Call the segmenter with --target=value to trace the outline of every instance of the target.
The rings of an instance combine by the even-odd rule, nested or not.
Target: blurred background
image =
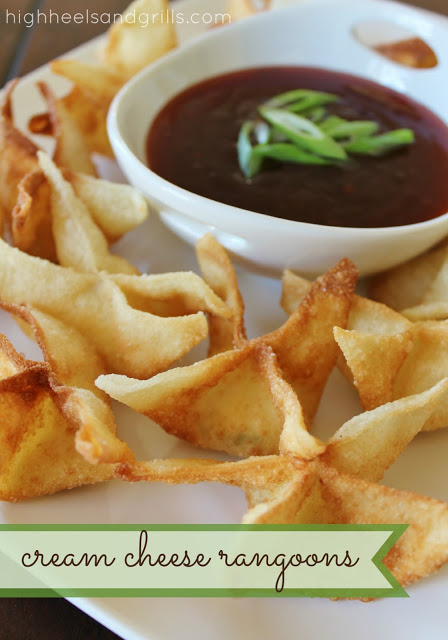
[[[108,24],[93,24],[92,22],[79,24],[36,24],[32,27],[27,27],[23,22],[14,24],[11,15],[7,24],[7,11],[16,14],[41,11],[49,15],[51,10],[61,15],[64,11],[72,15],[78,12],[95,11],[99,13],[106,12],[110,14],[122,12],[131,0],[0,0],[0,41],[1,45],[0,68],[0,86],[4,85],[8,78],[27,73],[37,67],[107,30]],[[448,0],[401,0],[407,4],[448,15]],[[173,0],[179,2],[183,0]]]

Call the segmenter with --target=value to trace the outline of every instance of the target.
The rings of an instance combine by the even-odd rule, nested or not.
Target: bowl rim
[[[167,196],[171,202],[167,204],[166,200],[154,195],[155,209],[160,212],[172,209],[198,223],[198,217],[190,214],[183,209],[188,199],[194,201],[190,206],[195,211],[213,208],[221,209],[224,214],[249,222],[254,220],[254,215],[261,226],[268,226],[273,224],[287,232],[302,230],[333,233],[337,236],[363,236],[367,233],[372,236],[394,235],[415,232],[440,225],[448,218],[448,211],[430,219],[405,225],[381,227],[362,227],[325,225],[286,219],[234,206],[196,194],[176,185],[160,176],[139,158],[125,138],[119,125],[120,112],[126,102],[152,74],[171,65],[188,51],[221,37],[230,30],[245,30],[248,23],[263,22],[269,20],[270,12],[266,11],[214,30],[203,33],[166,54],[143,69],[126,83],[114,97],[107,115],[107,128],[110,140],[119,164],[122,156],[150,178],[151,184]],[[336,10],[341,10],[341,0],[312,0],[312,4],[305,2],[301,5],[294,5],[277,9],[275,13],[290,14],[297,13],[323,5]],[[362,0],[365,5],[395,7],[415,15],[422,15],[426,18],[436,15],[426,10],[404,5],[393,0]],[[225,74],[225,72],[217,74],[205,74],[199,79],[189,84],[175,95],[209,78]],[[145,138],[155,118],[160,111],[172,98],[168,98],[163,104],[150,121],[143,134]],[[345,5],[357,5],[359,0],[342,0]],[[251,65],[236,68],[235,71],[255,68],[259,65]],[[289,66],[272,64],[262,66]],[[200,223],[207,223],[201,218]]]

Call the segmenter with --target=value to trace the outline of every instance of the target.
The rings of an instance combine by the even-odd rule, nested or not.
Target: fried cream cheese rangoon
[[[346,329],[334,327],[335,338],[342,352],[338,365],[347,378],[353,382],[358,390],[362,406],[367,411],[397,399],[420,393],[430,388],[448,375],[448,322],[412,322],[397,312],[382,304],[356,295]],[[287,270],[283,277],[282,307],[291,314],[294,307],[303,297],[310,287],[311,283]],[[448,404],[442,404],[425,426],[426,431],[434,430],[448,426]]]
[[[67,194],[70,185],[74,192],[71,200],[76,204],[75,209],[84,208],[91,219],[90,227],[95,225],[104,236],[108,243],[112,243],[144,221],[148,214],[148,207],[144,198],[132,187],[97,179],[89,175],[63,168],[63,175],[54,179],[52,185],[42,169],[42,153],[37,146],[15,127],[11,102],[12,94],[17,84],[14,80],[6,88],[0,114],[0,202],[2,229],[9,226],[13,243],[23,251],[57,262],[57,255],[53,230],[53,216],[52,201],[63,188]],[[70,211],[65,211],[65,215],[69,215]]]
[[[117,477],[130,482],[163,482],[173,484],[195,484],[201,482],[216,482],[240,487],[246,493],[249,509],[243,519],[243,523],[264,524],[332,523],[338,524],[386,523],[411,524],[386,557],[385,563],[402,585],[406,585],[430,574],[448,560],[448,504],[410,492],[397,490],[377,484],[387,469],[448,397],[448,380],[445,379],[427,392],[391,403],[355,417],[342,426],[326,444],[303,437],[307,433],[297,398],[292,399],[291,390],[284,382],[275,391],[281,426],[279,455],[253,457],[237,462],[217,462],[203,459],[161,460],[117,465]],[[268,362],[275,367],[275,356],[270,348],[259,344],[259,358],[269,367]]]
[[[170,6],[168,0],[134,0],[123,13],[123,20],[117,22],[109,29],[106,44],[102,53],[103,62],[105,66],[128,79],[152,62],[158,59],[177,46],[177,39],[174,25],[172,20],[168,19]]]
[[[11,96],[17,81],[12,81],[4,88],[4,96],[0,106],[0,234],[3,235],[6,226],[9,222],[11,214],[17,200],[19,183],[25,175],[37,169],[37,155],[38,147],[14,126]]]
[[[64,354],[56,349],[56,356],[48,352],[48,344],[55,346],[49,334],[49,324],[55,325],[56,321],[41,314],[34,315],[24,308],[11,306],[4,308],[28,324],[43,350],[44,363],[29,361],[17,353],[9,341],[0,334],[0,499],[10,501],[21,500],[83,485],[101,482],[112,478],[114,474],[114,463],[133,460],[133,454],[126,444],[117,437],[114,416],[106,401],[90,390],[62,383],[57,373],[70,384],[82,383],[73,363],[68,367],[63,368]],[[87,358],[82,364],[101,370],[101,363],[88,361],[90,355],[81,337],[72,334],[72,348],[79,348],[77,365],[81,366],[81,359]],[[57,363],[53,370],[51,365],[56,359]]]
[[[92,218],[87,207],[77,195],[69,182],[65,180],[61,172],[45,152],[38,151],[38,158],[40,167],[50,187],[50,199],[52,230],[58,263],[62,266],[70,267],[82,272],[98,272],[137,274],[138,270],[125,259],[120,256],[112,254],[109,250],[107,239]]]
[[[204,279],[211,288],[225,303],[232,312],[232,318],[209,317],[209,336],[210,342],[208,355],[212,356],[242,345],[247,338],[244,322],[244,302],[238,286],[236,274],[228,254],[211,233],[207,233],[196,243],[196,256]]]
[[[97,175],[96,169],[91,158],[90,150],[86,143],[80,127],[70,110],[61,99],[58,99],[51,90],[48,84],[44,82],[38,82],[37,86],[42,96],[47,103],[49,110],[49,115],[55,143],[55,148],[53,154],[53,159],[56,164],[69,170],[93,176]]]
[[[52,135],[56,140],[57,149],[65,150],[70,158],[74,158],[73,152],[67,144],[70,132],[78,130],[82,137],[75,143],[83,149],[82,156],[94,153],[106,156],[113,157],[113,153],[109,142],[106,123],[108,110],[115,95],[125,83],[126,79],[104,66],[85,63],[75,59],[59,59],[53,61],[50,65],[51,70],[56,74],[64,77],[73,83],[73,88],[66,96],[56,98],[48,88],[42,91],[48,107],[48,112],[34,116],[29,123],[31,133]]]
[[[346,326],[358,273],[351,261],[343,260],[319,279],[286,323],[274,332],[249,341],[242,338],[240,302],[236,304],[237,312],[233,314],[235,328],[227,327],[227,350],[220,351],[223,345],[220,331],[218,349],[214,340],[218,334],[211,332],[211,349],[216,355],[193,365],[170,370],[148,380],[140,381],[122,376],[101,376],[96,384],[111,396],[154,420],[166,431],[201,447],[224,451],[237,456],[266,455],[277,452],[282,425],[275,408],[275,393],[265,368],[260,365],[260,345],[271,347],[278,361],[278,384],[288,383],[297,395],[303,408],[304,423],[309,426],[312,422],[327,380],[335,364],[339,352],[333,336],[333,326]],[[212,279],[223,263],[222,251],[208,253],[208,261],[201,259],[205,280],[212,283]],[[238,300],[236,278],[233,273],[228,285],[233,290],[233,299]],[[208,237],[199,244],[199,252],[204,254],[206,245],[213,246],[214,242]],[[216,263],[212,269],[212,255],[216,255]]]
[[[353,331],[346,331],[335,328],[335,337],[350,369],[364,409],[371,409],[387,402],[426,390],[448,375],[448,322],[419,322],[406,331],[398,334],[373,336]],[[448,404],[443,404],[425,426],[425,430],[430,431],[448,426]]]
[[[369,293],[372,298],[388,305],[413,321],[438,320],[448,320],[448,241],[444,240],[441,244],[421,255],[395,268],[377,275],[372,282]]]
[[[37,167],[33,172],[26,174],[18,184],[18,198],[12,213],[11,233],[13,244],[24,252],[61,264],[68,254],[61,247],[67,237],[63,221],[77,228],[78,239],[82,232],[84,243],[92,244],[92,250],[102,254],[99,266],[109,271],[121,271],[136,274],[136,269],[126,261],[109,253],[107,245],[114,242],[144,221],[148,213],[148,207],[143,197],[131,187],[93,178],[84,174],[60,171],[43,152],[39,151]],[[80,252],[81,248],[71,247],[69,253]],[[100,255],[96,255],[96,263],[100,259]],[[78,266],[82,269],[79,259]]]
[[[60,114],[70,114],[71,128],[77,127],[82,135],[83,141],[89,152],[114,157],[108,138],[106,124],[107,112],[114,97],[121,87],[136,73],[177,46],[177,40],[174,22],[166,18],[170,15],[168,0],[137,0],[130,4],[123,14],[108,31],[105,44],[101,52],[101,60],[96,64],[83,63],[77,60],[60,59],[52,62],[51,67],[53,72],[64,77],[73,83],[73,87],[67,95],[55,102],[50,96],[48,113],[39,114],[32,118],[29,124],[30,132],[53,135],[58,139],[58,130],[53,117],[56,108]]]
[[[355,295],[347,323],[347,330],[355,330],[366,334],[381,335],[395,334],[406,330],[412,327],[412,322],[384,304],[379,303],[362,296]],[[310,281],[296,274],[289,270],[285,270],[282,279],[282,290],[281,305],[285,312],[291,315],[309,291],[312,285]]]
[[[0,240],[0,299],[9,304],[23,305],[54,317],[66,326],[74,329],[86,339],[104,362],[106,371],[119,373],[139,378],[147,378],[165,369],[205,338],[208,332],[207,322],[204,312],[228,317],[230,312],[224,303],[211,290],[200,277],[192,273],[169,274],[142,276],[122,276],[125,280],[121,288],[108,273],[82,273],[24,253]],[[137,288],[145,306],[144,311],[130,305],[125,292]],[[157,315],[162,303],[167,317]]]

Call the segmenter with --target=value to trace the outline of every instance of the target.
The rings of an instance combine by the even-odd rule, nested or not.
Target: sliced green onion
[[[345,120],[336,116],[331,116],[320,124],[320,128],[324,130],[326,134],[337,140],[342,140],[345,138],[364,138],[372,135],[378,131],[379,125],[371,120]]]
[[[378,132],[379,126],[375,121],[350,121],[337,116],[330,116],[318,125],[328,135],[336,139],[360,137],[366,137]]]
[[[349,121],[351,122],[343,123],[336,127],[334,127],[330,135],[336,140],[340,140],[348,138],[353,139],[368,137],[376,133],[379,129],[379,125],[373,121]]]
[[[338,100],[337,96],[333,96],[330,94],[320,94],[312,96],[306,97],[299,101],[285,106],[286,109],[294,113],[303,113],[312,108],[327,105],[334,102]]]
[[[377,135],[380,126],[375,122],[366,120],[350,121],[335,115],[328,116],[325,106],[340,99],[337,95],[304,89],[299,89],[280,94],[269,100],[258,109],[260,117],[252,121],[246,121],[240,129],[237,145],[239,165],[246,179],[251,179],[261,171],[263,160],[267,158],[282,162],[312,165],[339,165],[350,160],[348,154],[379,156],[414,142],[415,137],[411,129],[400,129]]]
[[[315,123],[319,123],[325,118],[326,113],[326,109],[322,106],[318,106],[310,109],[305,113],[301,115],[303,115],[311,120]],[[321,126],[320,124],[318,125]]]
[[[336,140],[364,138],[371,136],[377,132],[380,126],[374,121],[349,121],[338,116],[330,116],[318,125],[328,135]],[[345,144],[344,148],[348,148]]]
[[[272,108],[260,107],[259,112],[261,116],[298,146],[314,154],[328,158],[338,160],[345,160],[347,155],[343,147],[336,142],[316,125],[307,119],[287,111]]]
[[[285,107],[292,103],[298,103],[299,101],[310,100],[316,101],[315,103],[309,106],[317,106],[340,100],[337,95],[309,90],[302,89],[285,92],[272,98],[265,103],[264,103],[263,107],[272,108],[278,108]]]
[[[268,158],[282,162],[286,162],[299,164],[318,165],[328,165],[333,164],[332,161],[312,154],[302,149],[291,143],[279,143],[275,144],[266,144],[253,147],[252,152],[255,157]]]
[[[363,155],[380,156],[400,147],[413,143],[415,139],[414,132],[409,129],[398,129],[390,132],[375,136],[355,139],[345,145],[345,149],[349,152],[355,154]]]
[[[286,136],[280,131],[274,128],[271,129],[270,141],[271,143],[288,142],[288,137]]]
[[[249,179],[255,176],[261,168],[262,158],[254,156],[252,152],[253,148],[250,137],[255,128],[255,123],[248,121],[242,124],[239,134],[237,144],[238,159],[240,168],[246,178]]]
[[[269,142],[271,137],[272,131],[271,127],[267,123],[263,121],[259,120],[254,125],[254,135],[259,145],[260,144],[265,144]]]
[[[332,131],[337,127],[350,121],[348,121],[338,116],[332,115],[325,119],[319,126],[323,131],[329,135],[332,135]]]

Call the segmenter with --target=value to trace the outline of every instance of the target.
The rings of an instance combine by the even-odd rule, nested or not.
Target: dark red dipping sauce
[[[150,168],[161,177],[189,191],[226,204],[281,218],[325,225],[348,227],[386,227],[412,224],[437,217],[448,211],[448,127],[432,112],[405,96],[362,78],[315,68],[293,67],[268,67],[244,70],[216,77],[192,86],[169,102],[156,117],[147,137],[147,157]],[[342,97],[340,102],[328,106],[328,112],[352,120],[373,120],[379,122],[381,132],[410,127],[415,133],[415,143],[381,157],[352,156],[352,161],[343,166],[312,166],[271,163],[268,168],[247,182],[239,169],[236,147],[237,138],[242,123],[256,115],[258,106],[270,98],[285,91],[302,88],[335,93]]]

